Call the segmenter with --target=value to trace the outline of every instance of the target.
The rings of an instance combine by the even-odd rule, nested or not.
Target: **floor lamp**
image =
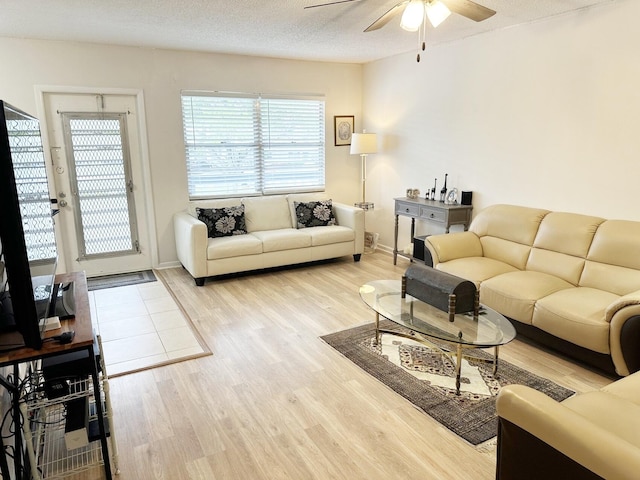
[[[377,153],[377,138],[375,133],[365,133],[363,130],[363,133],[356,133],[352,134],[350,153],[361,155],[361,179],[362,201],[354,204],[357,207],[361,208],[366,211],[374,209],[374,203],[366,201],[366,159],[368,154]],[[370,253],[376,250],[379,233],[365,232],[365,253]]]
[[[368,154],[377,153],[377,138],[375,133],[366,133],[353,133],[351,141],[350,154],[357,154],[361,156],[361,178],[362,200],[354,205],[365,210],[372,210],[374,207],[374,203],[366,201],[366,158]]]

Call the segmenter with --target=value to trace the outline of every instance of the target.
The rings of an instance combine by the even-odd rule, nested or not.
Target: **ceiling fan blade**
[[[496,13],[495,11],[469,0],[441,0],[451,11],[475,21],[478,22],[488,19]]]
[[[304,7],[304,9],[308,9],[312,8],[328,6],[338,4],[356,2],[362,1],[360,0],[337,0],[328,3],[316,4]]]
[[[368,32],[380,29],[393,19],[396,15],[400,13],[408,3],[408,0],[397,4],[380,17],[364,30],[364,32]]]

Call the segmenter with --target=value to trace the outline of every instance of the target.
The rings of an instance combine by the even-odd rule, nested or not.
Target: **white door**
[[[54,181],[60,214],[55,218],[58,224],[60,260],[68,271],[84,270],[88,276],[95,276],[151,269],[152,259],[149,250],[149,233],[147,224],[143,221],[146,217],[145,197],[135,96],[121,95],[45,93],[44,102]]]

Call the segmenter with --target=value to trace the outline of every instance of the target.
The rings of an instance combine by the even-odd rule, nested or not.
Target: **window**
[[[189,195],[191,199],[233,196],[299,192],[324,190],[325,180],[325,129],[324,100],[320,98],[302,98],[192,92],[184,92],[182,96],[183,121],[187,166]]]

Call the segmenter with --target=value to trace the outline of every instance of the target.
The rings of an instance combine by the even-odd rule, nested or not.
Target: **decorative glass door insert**
[[[62,113],[66,151],[69,158],[69,175],[71,187],[71,200],[74,204],[79,260],[129,254],[139,253],[139,243],[133,192],[134,188],[132,177],[125,113]]]

